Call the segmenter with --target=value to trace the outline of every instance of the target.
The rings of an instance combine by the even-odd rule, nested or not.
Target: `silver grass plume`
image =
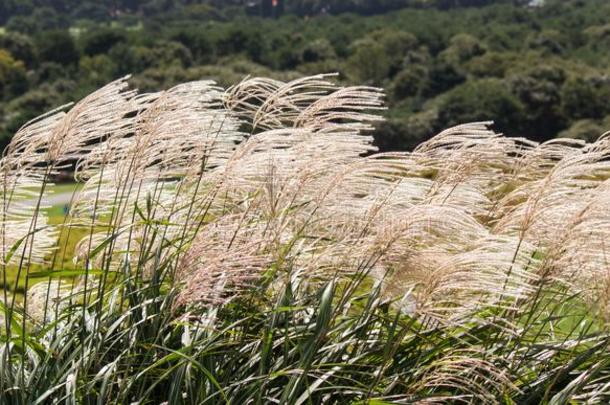
[[[10,162],[17,167],[35,158],[58,165],[77,159],[76,179],[86,182],[72,209],[71,226],[89,226],[92,232],[79,243],[76,260],[100,268],[120,269],[127,263],[138,266],[144,251],[164,251],[156,260],[172,262],[181,285],[178,303],[185,306],[219,304],[236,298],[259,282],[263,274],[278,278],[283,271],[307,275],[314,282],[365,272],[383,283],[386,298],[409,303],[404,310],[435,322],[463,322],[484,307],[510,308],[528,298],[551,268],[576,266],[566,247],[580,243],[590,247],[582,259],[598,265],[597,246],[578,235],[580,223],[602,221],[597,214],[604,199],[601,186],[608,177],[606,137],[591,145],[559,139],[542,145],[519,138],[506,138],[490,130],[487,122],[462,125],[442,132],[409,153],[376,153],[369,131],[383,106],[381,90],[368,87],[339,87],[331,81],[332,75],[319,75],[288,82],[251,77],[225,91],[209,81],[187,83],[163,92],[139,95],[125,88],[125,79],[115,82],[81,101],[69,113],[55,112],[30,128],[31,140],[45,146],[29,148],[27,132],[16,137]],[[600,272],[555,271],[554,280],[576,287],[603,276]],[[99,253],[93,264],[87,256],[93,249]],[[154,266],[146,265],[145,275],[154,272]],[[41,172],[35,164],[29,174]],[[101,253],[95,247],[107,245]]]

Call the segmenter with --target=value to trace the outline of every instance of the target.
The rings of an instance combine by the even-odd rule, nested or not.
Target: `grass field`
[[[66,199],[70,199],[83,185],[76,183],[62,183],[51,186],[49,191],[53,195],[62,195],[66,197]],[[50,208],[44,209],[49,218],[50,223],[54,224],[58,224],[63,223],[66,215],[66,204],[54,204]]]
[[[62,193],[73,193],[81,189],[82,188],[82,184],[76,183],[59,183],[52,186],[51,185],[51,190],[52,192],[57,194]]]
[[[52,267],[64,269],[71,269],[75,266],[72,261],[72,253],[79,240],[87,234],[82,229],[62,227],[58,237],[56,250],[48,256],[48,260],[57,263]],[[0,281],[5,287],[19,297],[23,292],[26,275],[23,270],[18,283],[16,279],[18,272],[18,266],[12,265],[7,267],[6,275]],[[57,204],[43,210],[47,216],[49,224],[54,225],[60,225],[66,223],[66,204]],[[68,199],[81,188],[81,185],[76,183],[62,183],[55,185],[49,186],[48,191],[50,195],[65,195]],[[30,273],[37,273],[46,270],[46,267],[36,264],[32,264],[29,268]]]

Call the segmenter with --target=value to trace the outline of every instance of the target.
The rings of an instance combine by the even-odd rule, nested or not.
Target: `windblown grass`
[[[66,209],[70,204],[61,203],[49,206],[48,208],[42,208],[41,211],[47,218],[48,224],[58,226],[60,230],[56,243],[58,249],[47,259],[51,260],[53,255],[56,261],[61,258],[61,263],[55,263],[51,265],[58,268],[69,269],[75,267],[72,261],[74,250],[77,244],[86,234],[86,230],[70,230],[62,226],[68,221]],[[10,290],[12,294],[16,296],[18,301],[21,302],[25,284],[26,274],[20,274],[20,280],[15,279],[19,271],[19,265],[7,265],[5,269],[6,284],[3,288]],[[50,184],[46,188],[51,196],[63,195],[68,201],[75,196],[80,186],[77,183]],[[31,272],[35,274],[43,271],[48,270],[49,266],[46,262],[39,264],[32,264],[30,268]],[[35,201],[30,200],[30,203],[35,204]]]
[[[412,152],[376,154],[370,133],[382,107],[382,91],[367,87],[338,88],[326,74],[285,83],[263,78],[247,79],[225,91],[206,81],[184,84],[160,93],[142,94],[128,90],[125,78],[108,85],[71,107],[61,108],[23,126],[1,159],[3,214],[1,223],[4,293],[0,380],[3,403],[378,403],[605,403],[610,399],[609,318],[610,279],[604,244],[610,234],[608,137],[591,144],[559,139],[543,144],[496,135],[485,123],[468,124],[444,131]],[[55,173],[72,166],[81,185],[67,217],[25,201],[42,201]],[[22,301],[8,291],[24,291]]]

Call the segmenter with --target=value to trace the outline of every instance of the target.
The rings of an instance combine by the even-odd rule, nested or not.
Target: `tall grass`
[[[141,94],[127,89],[127,77],[110,84],[72,106],[63,107],[24,125],[15,136],[0,162],[2,181],[2,267],[0,401],[7,404],[84,403],[194,404],[199,403],[520,403],[605,403],[610,399],[609,312],[610,271],[604,247],[610,230],[609,141],[604,135],[592,145],[563,139],[541,144],[494,134],[484,122],[450,128],[408,153],[375,153],[370,132],[382,106],[382,92],[372,87],[337,87],[326,74],[285,83],[263,78],[247,79],[225,91],[206,81],[183,84],[161,93]],[[63,223],[48,220],[43,202],[58,171],[72,167],[81,186]]]

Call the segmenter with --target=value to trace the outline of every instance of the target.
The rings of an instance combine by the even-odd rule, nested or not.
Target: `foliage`
[[[503,82],[496,79],[483,79],[470,81],[453,89],[445,94],[438,108],[438,115],[435,121],[442,127],[453,126],[463,122],[487,121],[497,117],[495,121],[499,130],[504,131],[510,131],[511,126],[523,113],[524,107]]]
[[[0,94],[7,98],[23,92],[27,89],[26,74],[25,68],[22,62],[14,59],[11,54],[4,50],[0,49]]]
[[[36,37],[39,56],[42,60],[68,66],[76,64],[79,60],[80,56],[73,39],[68,32],[59,30],[47,32],[40,34]]]
[[[457,112],[462,117],[494,117],[503,131],[514,136],[524,136],[542,142],[586,119],[601,123],[610,114],[607,101],[610,88],[609,28],[601,16],[610,14],[610,4],[604,0],[547,0],[542,7],[529,7],[527,1],[344,0],[279,2],[274,12],[270,1],[260,4],[240,0],[191,2],[186,0],[56,1],[21,0],[4,2],[0,10],[0,21],[6,21],[4,33],[0,35],[0,47],[26,68],[2,95],[0,102],[0,136],[6,142],[16,129],[16,117],[29,118],[86,94],[104,83],[131,72],[146,89],[167,88],[182,81],[210,78],[226,84],[240,80],[252,71],[282,79],[323,72],[339,72],[343,84],[364,83],[387,89],[389,96],[388,124],[377,125],[378,144],[390,151],[413,147],[445,126],[464,121],[458,116],[447,118],[438,107],[461,109],[457,106],[446,106],[446,100],[474,102],[480,97],[492,102],[494,111]],[[45,94],[49,101],[34,109],[31,103],[23,112],[14,108],[25,100],[38,99]],[[246,62],[250,66],[236,80],[232,66]],[[489,91],[490,82],[502,90],[495,101]],[[58,86],[54,82],[74,82],[76,86]]]

